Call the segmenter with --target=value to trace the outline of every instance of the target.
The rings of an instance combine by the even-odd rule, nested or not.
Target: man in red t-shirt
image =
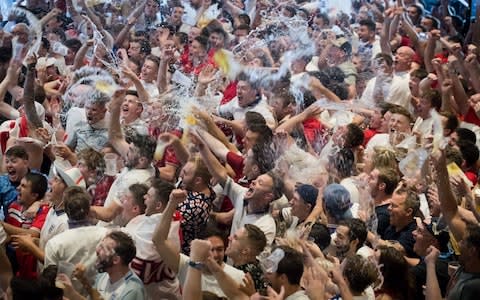
[[[48,204],[40,202],[47,190],[48,184],[46,177],[38,173],[34,173],[30,172],[25,175],[18,188],[18,199],[9,206],[6,221],[1,223],[5,230],[12,238],[13,243],[9,246],[15,246],[15,242],[16,236],[28,234],[35,238],[39,238],[41,229],[45,221],[49,208]],[[18,266],[15,271],[17,276],[26,279],[35,279],[37,276],[37,261],[35,257],[19,248],[15,248],[15,257],[10,258],[17,261],[12,263],[13,267]]]

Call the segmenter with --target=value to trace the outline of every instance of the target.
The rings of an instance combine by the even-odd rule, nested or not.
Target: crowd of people
[[[480,165],[480,11],[474,1],[418,0],[354,0],[350,1],[306,0],[56,0],[27,0],[14,3],[1,2],[2,28],[0,32],[0,170],[0,299],[272,299],[357,299],[402,300],[475,299],[480,289],[480,187],[478,181]]]

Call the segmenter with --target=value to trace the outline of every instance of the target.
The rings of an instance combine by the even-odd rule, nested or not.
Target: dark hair
[[[39,200],[43,198],[48,188],[48,182],[47,178],[43,175],[42,174],[29,172],[24,176],[25,180],[31,183],[31,192],[35,194],[37,194],[37,196],[36,200]]]
[[[135,90],[130,90],[130,89],[126,91],[126,95],[129,95],[134,96],[138,98],[139,96],[137,91]]]
[[[324,250],[330,245],[331,241],[331,236],[329,231],[326,225],[321,223],[316,223],[312,225],[309,235],[310,236],[308,237],[313,239],[315,244],[322,250]]]
[[[244,13],[237,15],[238,20],[244,23],[245,24],[250,25],[251,21],[251,19],[249,15],[245,13]]]
[[[51,45],[48,39],[44,37],[43,36],[41,40],[41,44],[45,49],[49,50]]]
[[[258,90],[259,88],[259,82],[257,81],[253,81],[246,73],[242,72],[237,76],[237,81],[244,81],[248,83],[251,87],[253,89]]]
[[[188,42],[188,34],[187,34],[183,32],[176,32],[175,35],[179,40],[182,45],[187,44]]]
[[[258,138],[256,143],[262,143],[267,144],[271,142],[273,138],[273,133],[271,129],[267,125],[258,123],[253,123],[255,124],[250,124],[250,126],[248,126],[248,130],[252,132],[257,133],[259,134],[259,138]]]
[[[24,160],[28,160],[29,159],[28,154],[24,147],[23,147],[19,145],[16,145],[11,147],[6,151],[5,156],[8,157],[12,157],[19,158]]]
[[[151,185],[152,188],[155,189],[158,199],[155,199],[161,202],[163,204],[167,204],[169,200],[169,197],[171,193],[175,187],[170,183],[166,181],[157,178],[152,180]]]
[[[194,40],[198,42],[202,47],[203,48],[206,50],[208,49],[208,38],[202,35],[200,35],[194,38]]]
[[[236,27],[235,27],[234,31],[239,30],[247,30],[245,31],[250,32],[251,29],[249,25],[247,24],[242,24],[244,23],[240,24]]]
[[[82,221],[88,218],[90,210],[91,197],[84,189],[77,186],[72,186],[65,189],[63,197],[64,201],[65,211],[69,219],[73,221]]]
[[[431,15],[426,15],[423,17],[432,21],[432,28],[437,29],[438,29],[439,25],[439,23],[438,19],[437,19]]]
[[[319,18],[322,19],[325,25],[329,25],[330,23],[330,21],[327,14],[325,13],[317,13],[315,16],[315,18]]]
[[[10,283],[10,287],[12,292],[13,300],[22,300],[39,299],[40,294],[40,300],[43,295],[40,285],[38,280],[24,279],[16,276],[12,276]]]
[[[250,126],[256,124],[266,125],[266,121],[262,114],[259,113],[254,111],[247,111],[245,114],[245,121],[247,129],[249,129]]]
[[[211,225],[207,225],[204,231],[202,231],[198,234],[198,238],[201,239],[207,239],[211,237],[217,237],[221,239],[225,244],[226,239],[226,235],[220,230],[216,227]]]
[[[140,214],[144,214],[145,212],[146,206],[144,202],[144,197],[148,190],[148,186],[144,184],[136,183],[131,185],[130,185],[128,189],[132,193],[134,202],[135,205],[139,206],[140,210]]]
[[[447,145],[445,149],[445,155],[447,164],[451,163],[452,162],[456,163],[459,167],[461,166],[463,162],[463,158],[461,153],[459,149],[453,146],[449,145]]]
[[[357,218],[351,218],[353,219],[348,219],[340,221],[338,225],[343,225],[349,228],[349,240],[351,241],[357,239],[358,241],[357,250],[362,247],[367,237],[368,231],[365,222]]]
[[[136,256],[136,248],[133,239],[127,234],[121,231],[113,231],[108,233],[106,237],[110,238],[116,242],[115,253],[121,258],[124,265],[128,265]]]
[[[265,248],[267,244],[267,240],[265,234],[258,226],[251,224],[245,224],[244,228],[247,234],[248,243],[250,244],[255,252],[256,255],[259,255]]]
[[[294,285],[299,285],[301,279],[303,275],[304,268],[303,263],[303,255],[299,252],[290,247],[286,246],[280,246],[276,249],[280,248],[286,255],[281,259],[279,263],[276,271],[277,275],[286,274],[289,284]]]
[[[451,131],[449,132],[451,133],[457,129],[459,125],[459,121],[457,117],[454,113],[448,111],[447,111],[440,112],[441,115],[447,119],[447,120],[444,126],[444,129]]]
[[[156,146],[156,141],[151,137],[146,135],[136,134],[132,136],[131,136],[129,142],[133,143],[134,146],[138,148],[139,153],[140,157],[144,157],[145,158],[150,162],[154,159],[153,158]]]
[[[464,140],[474,143],[476,143],[476,137],[475,133],[472,130],[465,128],[460,127],[455,130],[455,131],[458,136],[458,139],[459,141]]]
[[[270,145],[270,143],[261,142],[257,142],[251,148],[253,156],[254,163],[258,166],[260,174],[266,173],[272,170],[275,166],[276,159],[275,158],[275,152]]]
[[[420,68],[421,69],[416,69],[411,72],[410,75],[411,77],[415,77],[421,80],[427,77],[428,76],[428,72],[424,69]]]
[[[478,258],[480,258],[480,227],[477,225],[468,223],[467,226],[466,231],[468,234],[465,240],[466,244],[473,247],[477,250]]]
[[[354,168],[354,154],[351,148],[342,148],[332,157],[331,157],[333,165],[336,170],[341,178],[345,178],[351,176]]]
[[[290,5],[285,5],[283,8],[289,12],[292,16],[295,16],[296,15],[296,11],[295,7],[294,7]]]
[[[81,41],[75,38],[71,38],[73,39],[67,39],[64,44],[65,46],[71,50],[76,53],[81,47],[82,45]]]
[[[345,136],[345,140],[344,147],[350,148],[354,148],[363,144],[364,137],[362,129],[357,125],[351,123],[347,125],[347,132]]]
[[[475,166],[479,158],[480,154],[478,147],[474,143],[467,141],[460,141],[456,144],[458,145],[463,158],[467,167]]]
[[[359,25],[362,26],[366,26],[370,32],[375,32],[376,28],[376,23],[373,21],[369,19],[363,19],[359,21]]]

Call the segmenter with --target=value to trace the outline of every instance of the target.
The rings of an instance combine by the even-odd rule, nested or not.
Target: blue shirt
[[[18,196],[17,187],[10,180],[8,175],[1,175],[0,178],[0,220],[4,220],[5,217],[4,212],[8,211],[8,208],[11,203],[16,200]]]

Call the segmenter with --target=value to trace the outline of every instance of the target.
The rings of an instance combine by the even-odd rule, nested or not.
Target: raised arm
[[[15,119],[19,117],[19,112],[14,108],[10,105],[4,102],[4,99],[9,87],[13,85],[17,81],[18,77],[18,72],[21,67],[21,64],[15,60],[11,60],[8,68],[7,73],[4,79],[0,84],[0,114],[9,119]]]
[[[445,152],[437,150],[438,153],[431,154],[434,161],[437,174],[437,183],[441,212],[456,240],[459,241],[463,239],[466,228],[466,223],[462,220],[457,204],[456,199],[452,191],[450,184],[449,176],[446,164]]]
[[[219,161],[205,144],[203,140],[197,135],[191,132],[191,141],[195,144],[199,151],[202,157],[204,162],[208,169],[210,173],[217,181],[220,185],[225,186],[228,176],[226,169],[223,167]]]
[[[108,134],[109,142],[113,147],[122,157],[126,157],[129,148],[129,144],[125,141],[121,127],[120,120],[120,114],[121,106],[124,100],[125,96],[125,90],[118,90],[113,95],[109,105],[110,111],[110,122],[108,130]]]
[[[32,57],[26,58],[27,66],[27,71],[24,88],[24,102],[25,114],[28,121],[31,126],[35,127],[32,129],[42,128],[43,124],[36,111],[34,97],[35,74],[36,58]]]
[[[168,240],[168,236],[170,229],[172,217],[176,209],[180,203],[184,201],[187,197],[187,193],[185,191],[178,189],[174,189],[171,193],[166,207],[162,214],[161,219],[156,228],[152,237],[152,241],[156,247],[157,251],[161,256],[167,265],[173,272],[178,273],[179,268],[180,256],[179,250]]]
[[[135,8],[135,10],[131,13],[127,19],[127,24],[126,24],[115,38],[114,45],[118,47],[122,47],[121,46],[128,35],[128,34],[133,26],[144,11],[147,1],[142,1],[139,6]]]

